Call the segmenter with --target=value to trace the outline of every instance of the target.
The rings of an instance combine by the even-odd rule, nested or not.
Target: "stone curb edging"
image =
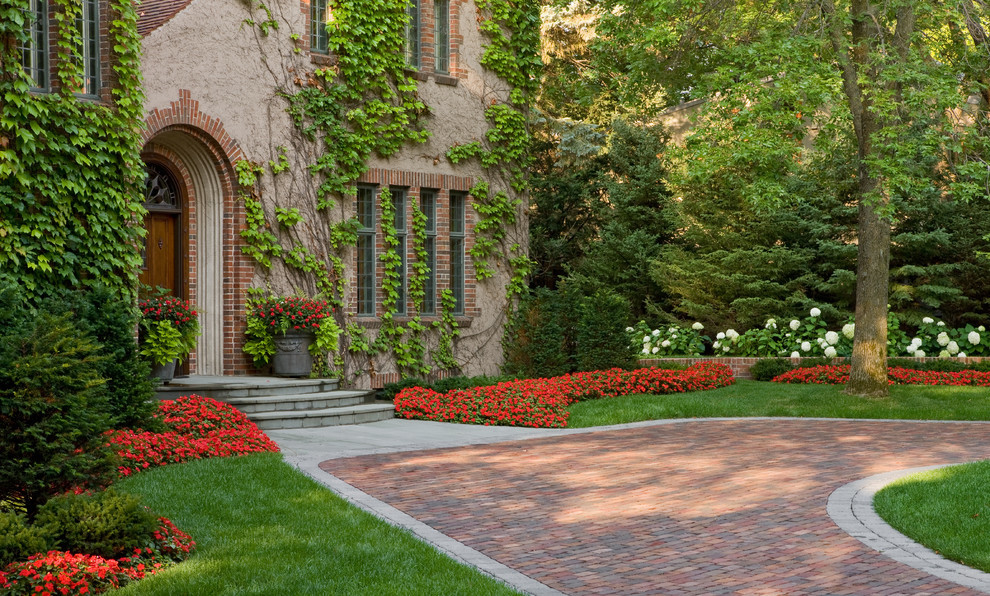
[[[474,568],[520,592],[534,596],[567,596],[562,593],[487,556],[440,532],[396,508],[389,505],[373,497],[327,472],[319,469],[318,464],[308,463],[286,457],[286,461],[336,494],[350,503],[394,526],[407,531],[446,555],[461,563]]]
[[[990,574],[949,560],[902,534],[889,525],[874,511],[873,500],[877,492],[887,485],[905,476],[959,464],[948,464],[907,469],[879,474],[846,484],[832,492],[827,501],[827,513],[837,526],[867,546],[897,561],[929,574],[990,595]]]

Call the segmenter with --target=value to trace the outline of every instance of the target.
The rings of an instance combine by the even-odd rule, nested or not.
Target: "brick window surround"
[[[466,256],[473,245],[473,233],[475,222],[468,192],[474,183],[473,178],[373,168],[359,179],[359,188],[375,188],[375,277],[376,283],[374,316],[366,312],[358,313],[357,249],[348,268],[349,296],[345,312],[357,316],[356,323],[375,328],[383,311],[383,295],[381,284],[384,274],[384,266],[378,258],[385,250],[381,228],[382,214],[378,191],[385,186],[405,190],[404,215],[408,237],[406,244],[405,259],[406,264],[416,262],[411,222],[414,209],[420,209],[422,192],[426,191],[434,199],[435,217],[435,232],[427,231],[427,237],[433,239],[435,250],[434,256],[436,264],[434,279],[436,293],[435,304],[439,305],[439,292],[451,288],[450,195],[460,193],[464,198],[465,226],[463,244],[465,253],[463,283],[463,313],[457,316],[469,320],[479,314],[476,296],[476,277],[471,259]],[[421,314],[426,321],[435,318],[435,313],[420,313],[421,305],[406,300],[405,312],[407,316]],[[404,317],[400,314],[395,320],[401,321]]]

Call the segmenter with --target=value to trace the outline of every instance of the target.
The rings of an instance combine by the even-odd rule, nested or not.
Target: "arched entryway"
[[[187,286],[188,256],[187,243],[183,240],[188,234],[188,221],[184,217],[185,193],[179,179],[170,168],[162,163],[152,161],[145,164],[146,184],[144,205],[148,212],[144,221],[146,233],[142,267],[139,279],[143,285],[166,288],[176,297],[187,298]]]

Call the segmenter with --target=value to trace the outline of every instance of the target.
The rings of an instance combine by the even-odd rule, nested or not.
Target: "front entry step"
[[[306,428],[366,423],[394,418],[394,405],[375,403],[375,391],[341,390],[337,379],[291,379],[256,377],[211,377],[193,376],[173,380],[168,386],[158,388],[155,395],[159,400],[172,399],[186,395],[195,394],[213,398],[236,407],[263,430]]]

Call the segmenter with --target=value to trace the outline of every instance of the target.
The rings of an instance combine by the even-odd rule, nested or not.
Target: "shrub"
[[[61,550],[100,556],[106,558],[119,558],[151,543],[154,532],[160,528],[157,516],[141,504],[139,497],[117,492],[111,488],[92,494],[79,494],[69,493],[52,498],[39,509],[34,525],[45,529]]]
[[[656,368],[646,368],[628,371],[618,369],[570,374],[552,378],[521,380],[506,382],[493,386],[453,391],[443,394],[424,388],[408,388],[401,391],[395,398],[397,416],[408,419],[421,419],[472,424],[538,427],[565,427],[568,414],[566,407],[575,401],[640,393],[661,394],[717,388],[735,383],[729,366],[710,362],[700,362],[683,371],[674,371]]]
[[[0,511],[0,569],[12,562],[25,560],[33,554],[46,552],[53,546],[51,537],[46,529],[42,527],[28,525],[25,517],[22,513]]]
[[[700,322],[695,322],[689,327],[682,327],[676,324],[668,325],[663,325],[659,328],[653,329],[643,321],[639,321],[635,326],[625,328],[632,351],[642,358],[689,357],[701,355],[705,349],[705,342],[710,339],[706,336],[702,336],[701,332],[704,328]]]
[[[625,330],[630,315],[630,304],[625,298],[609,292],[600,291],[582,300],[576,336],[576,360],[577,370],[582,371],[604,370],[612,368],[632,368],[635,362],[635,355],[629,345],[627,334]]]
[[[785,359],[761,359],[750,368],[750,373],[753,379],[757,381],[771,381],[775,377],[794,369],[795,367],[791,362]]]
[[[413,378],[406,378],[394,383],[386,384],[382,390],[380,398],[392,401],[401,390],[412,387],[430,389],[439,393],[445,393],[451,390],[490,386],[503,382],[515,380],[513,376],[495,376],[491,377],[482,375],[470,377],[466,376],[454,376],[431,381]]]
[[[67,297],[69,308],[76,313],[76,321],[80,328],[99,344],[98,354],[103,357],[98,364],[98,373],[105,381],[104,391],[112,428],[148,428],[152,423],[152,415],[156,408],[154,400],[154,384],[149,375],[149,365],[139,357],[133,334],[137,321],[137,312],[129,301],[103,285],[83,293],[76,293]]]
[[[0,437],[0,501],[21,506],[31,520],[40,506],[51,497],[79,485],[100,485],[110,482],[115,464],[112,453],[105,446],[101,436],[109,427],[105,401],[101,399],[103,382],[99,374],[98,346],[83,334],[66,315],[55,316],[43,311],[33,317],[24,311],[12,307],[13,302],[0,296],[0,426],[4,429]]]
[[[519,303],[506,328],[506,334],[503,344],[505,355],[504,371],[513,376],[527,378],[557,376],[572,371],[575,339],[576,317],[579,311],[579,300],[576,294],[568,290],[551,291],[544,289],[537,289]]]

